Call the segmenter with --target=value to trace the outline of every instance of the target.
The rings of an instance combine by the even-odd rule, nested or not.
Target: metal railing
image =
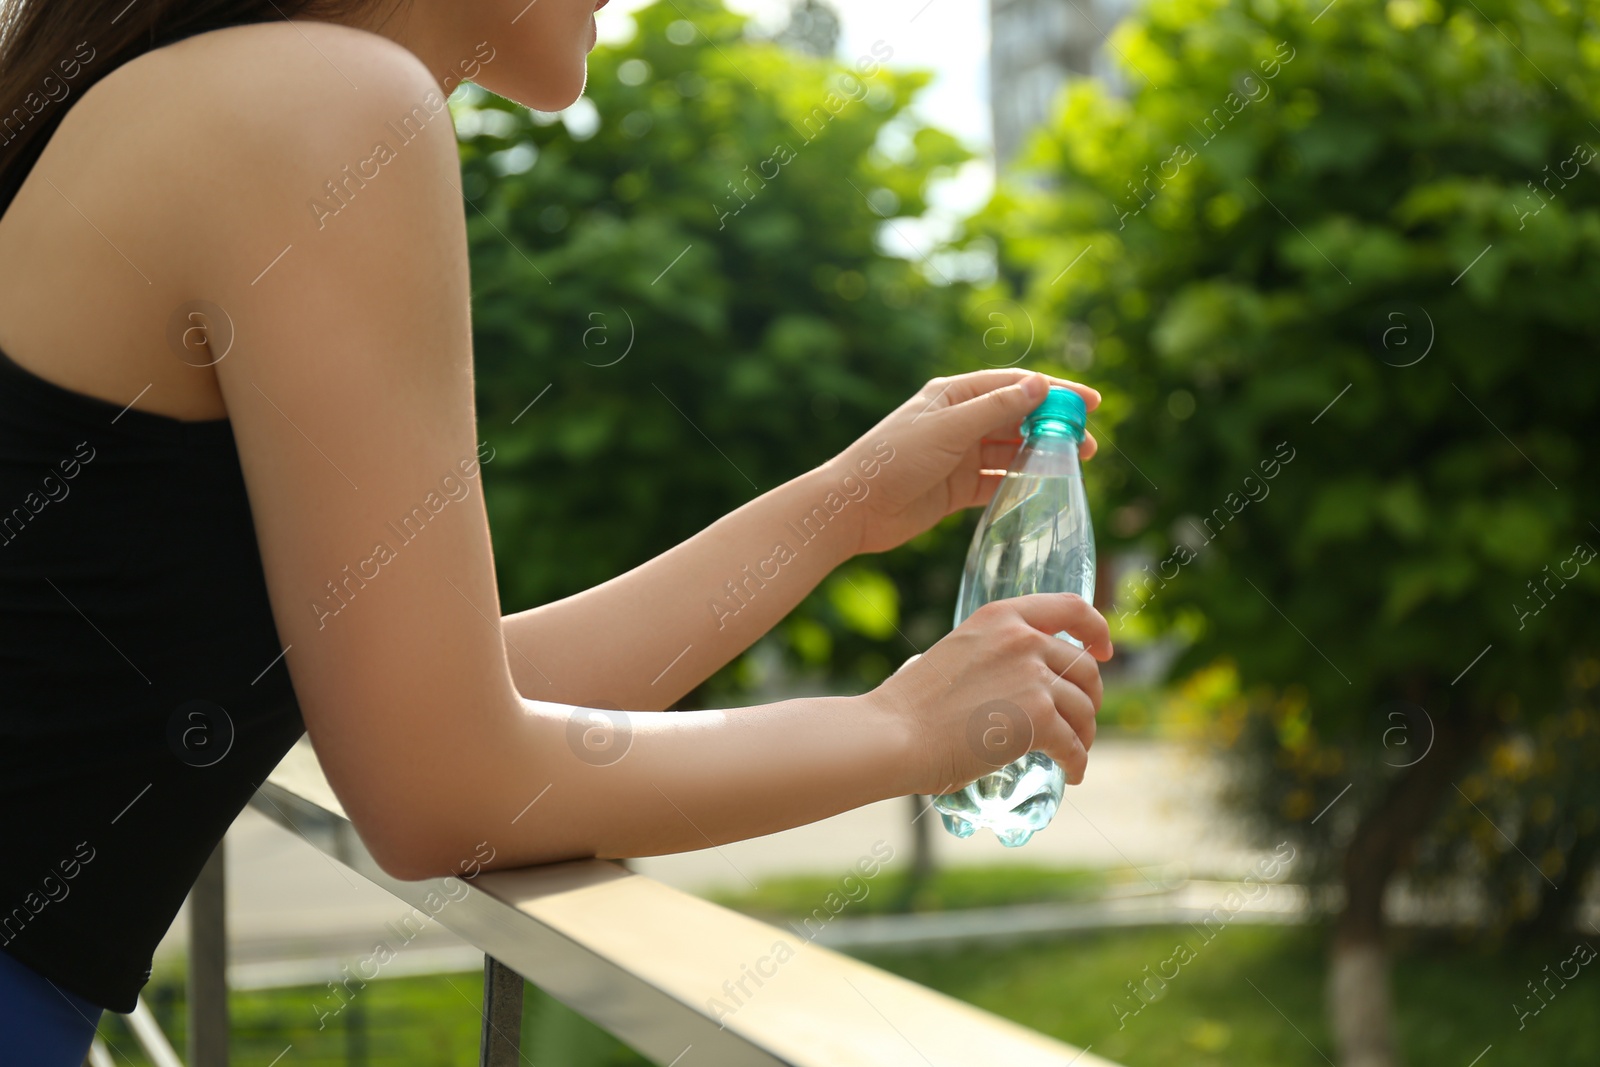
[[[759,921],[635,874],[615,863],[592,860],[481,874],[471,880],[400,881],[382,872],[356,834],[307,743],[293,748],[251,801],[252,806],[338,862],[412,905],[485,954],[485,991],[480,1062],[494,1067],[518,1063],[524,978],[655,1062],[668,1067],[988,1067],[1117,1067],[1108,1061]],[[220,937],[221,851],[196,887],[191,945],[190,1033],[206,1036],[206,1045],[191,1045],[189,1067],[217,1067],[227,1062],[226,1035],[225,940]]]

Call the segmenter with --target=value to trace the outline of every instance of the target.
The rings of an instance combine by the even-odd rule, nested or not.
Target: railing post
[[[484,966],[483,1024],[480,1045],[480,1067],[515,1067],[519,1063],[523,996],[523,980],[521,976],[492,957],[485,953]]]
[[[227,1067],[229,1060],[229,1017],[228,1013],[225,854],[224,842],[219,842],[198,877],[190,893],[187,999],[188,1028],[187,1057],[189,1067]]]

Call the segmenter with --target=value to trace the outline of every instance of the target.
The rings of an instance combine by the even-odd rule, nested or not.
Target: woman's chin
[[[546,68],[538,80],[519,84],[505,84],[493,85],[481,82],[484,88],[513,100],[533,110],[549,113],[562,111],[573,104],[582,94],[586,84],[587,64],[581,59],[576,63],[557,71]]]
[[[562,111],[569,107],[582,96],[586,83],[587,70],[584,66],[578,71],[578,76],[566,91],[551,94],[549,106],[539,108],[539,110],[550,112]]]

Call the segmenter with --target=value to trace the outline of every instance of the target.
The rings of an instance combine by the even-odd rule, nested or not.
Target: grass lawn
[[[231,1064],[240,1067],[350,1067],[476,1067],[482,1006],[482,971],[385,979],[355,989],[342,1011],[319,1022],[318,1010],[330,1011],[337,1002],[326,985],[231,994]],[[522,1049],[526,1060],[541,1067],[635,1067],[649,1062],[546,995],[529,987],[525,994]],[[146,999],[180,1058],[184,1058],[185,1009],[181,979],[170,976],[146,989]],[[121,1016],[103,1015],[99,1034],[115,1044],[117,1067],[150,1067]]]
[[[1000,873],[988,868],[958,868],[940,871],[916,894],[913,911],[933,911],[1027,903],[1094,899],[1119,882],[1134,881],[1145,884],[1136,874],[1090,869],[1063,869],[1020,865],[1007,867]],[[821,906],[831,893],[840,898],[855,896],[840,912],[841,917],[891,912],[905,893],[906,870],[884,870],[871,879],[855,878],[849,886],[844,886],[839,875],[796,877],[768,880],[752,891],[708,895],[716,903],[765,919],[803,918]],[[867,895],[859,896],[862,885]]]
[[[1189,926],[1104,932],[1011,949],[865,956],[869,962],[1094,1052],[1127,1067],[1242,1067],[1325,1067],[1334,1054],[1322,1006],[1325,936],[1319,929],[1236,925],[1217,932],[1209,944]],[[1572,945],[1526,947],[1489,953],[1462,946],[1416,943],[1401,946],[1392,980],[1405,1062],[1417,1067],[1467,1067],[1490,1045],[1494,1047],[1478,1067],[1536,1063],[1546,1067],[1576,1067],[1600,1062],[1600,976],[1582,973],[1520,1032],[1513,1002],[1526,1005],[1526,982],[1568,957]],[[1131,1013],[1138,1004],[1126,986],[1170,958],[1181,941],[1198,948],[1159,998],[1124,1018],[1112,1006],[1115,1001]]]
[[[1321,929],[1234,925],[1217,932],[1210,943],[1189,926],[1080,934],[1017,947],[866,954],[869,962],[1130,1067],[1321,1067],[1334,1055],[1322,1008],[1325,936]],[[1410,1067],[1468,1067],[1492,1045],[1477,1067],[1538,1063],[1544,1067],[1600,1064],[1600,964],[1585,967],[1520,1031],[1514,1004],[1529,1007],[1527,983],[1555,972],[1577,941],[1487,949],[1430,939],[1399,937],[1393,986],[1403,1050]],[[469,1067],[477,1062],[481,973],[375,980],[319,1029],[317,1012],[338,1004],[327,986],[233,994],[233,1063],[239,1067],[265,1067],[292,1045],[278,1067]],[[965,907],[1085,897],[1121,880],[1120,873],[1003,868],[941,872],[917,902],[922,908]],[[539,1067],[635,1067],[645,1060],[544,995],[529,989],[524,1016],[524,1054]],[[763,916],[804,916],[838,885],[832,878],[778,880],[723,903]],[[181,977],[168,975],[147,989],[147,998],[181,1055],[183,1020]],[[1127,986],[1162,968],[1180,943],[1192,951],[1159,997],[1141,1008]],[[844,914],[882,912],[899,894],[898,872],[884,871]],[[101,1032],[117,1044],[119,1064],[146,1065],[120,1017],[106,1016]]]

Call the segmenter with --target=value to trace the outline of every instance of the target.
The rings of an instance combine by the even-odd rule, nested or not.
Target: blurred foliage
[[[968,158],[958,141],[912,117],[907,107],[928,76],[883,69],[893,49],[882,42],[846,63],[804,55],[749,35],[744,21],[714,0],[672,0],[638,10],[633,40],[593,52],[585,98],[560,116],[538,114],[471,87],[453,103],[461,143],[472,263],[478,405],[482,434],[498,451],[485,480],[504,608],[510,612],[575,594],[652,558],[759,494],[828,459],[957,358],[965,286],[886,251],[883,230],[925,212],[928,183]],[[893,555],[857,561],[830,578],[767,642],[723,671],[683,705],[748,698],[778,659],[801,672],[803,685],[866,689],[949,628],[962,547],[954,519]]]
[[[1581,660],[1570,677],[1571,697],[1564,710],[1530,723],[1518,722],[1484,754],[1421,852],[1417,870],[1425,883],[1443,883],[1463,871],[1470,872],[1488,907],[1487,920],[1496,932],[1561,937],[1573,925],[1578,908],[1600,867],[1600,659]]]
[[[1514,605],[1538,609],[1531,590],[1584,543],[1600,545],[1590,509],[1600,487],[1600,438],[1590,432],[1600,392],[1600,320],[1589,297],[1600,278],[1600,162],[1563,186],[1553,171],[1594,140],[1600,53],[1589,6],[1504,0],[1480,6],[1502,21],[1490,24],[1473,5],[1348,3],[1312,23],[1326,5],[1239,0],[1155,0],[1119,30],[1114,42],[1130,67],[1126,101],[1090,81],[1077,82],[1025,161],[1026,170],[980,219],[1053,348],[1092,338],[1078,366],[1109,394],[1098,424],[1119,450],[1093,465],[1116,510],[1105,523],[1107,544],[1146,549],[1157,561],[1124,582],[1117,619],[1148,613],[1166,626],[1192,620],[1186,668],[1231,654],[1246,681],[1302,685],[1318,719],[1388,700],[1396,678],[1421,671],[1448,685],[1487,643],[1496,646],[1462,681],[1473,692],[1549,702],[1568,649],[1595,644],[1600,568],[1574,563],[1541,615],[1523,620]],[[1527,183],[1548,178],[1553,191],[1540,215],[1518,218],[1536,200]]]
[[[1418,845],[1412,888],[1470,902],[1490,934],[1565,936],[1600,863],[1600,659],[1580,659],[1568,673],[1566,691],[1555,712],[1529,717],[1514,702],[1503,705],[1501,728],[1468,767],[1456,792],[1447,793],[1440,816]],[[1258,827],[1275,837],[1286,835],[1305,845],[1295,879],[1317,882],[1336,875],[1337,847],[1349,834],[1356,814],[1378,801],[1390,773],[1425,759],[1431,739],[1428,720],[1402,701],[1383,710],[1387,724],[1376,750],[1325,736],[1310,716],[1302,694],[1247,701],[1240,692],[1237,671],[1222,663],[1193,675],[1166,698],[1162,710],[1196,724],[1190,737],[1202,737],[1236,759],[1225,799],[1250,813]]]
[[[1574,706],[1565,681],[1600,639],[1597,489],[1600,316],[1591,297],[1600,281],[1600,47],[1595,4],[1540,0],[1346,0],[1153,0],[1113,35],[1128,89],[1124,99],[1087,80],[1074,85],[1009,184],[975,225],[1041,331],[1041,345],[1107,393],[1093,427],[1106,447],[1091,471],[1102,495],[1102,544],[1145,562],[1121,582],[1112,630],[1127,643],[1175,632],[1187,643],[1177,669],[1191,678],[1187,702],[1214,711],[1220,736],[1249,752],[1260,775],[1240,789],[1251,809],[1316,835],[1349,829],[1432,733],[1469,720],[1526,727]],[[1323,827],[1310,824],[1350,784]]]

